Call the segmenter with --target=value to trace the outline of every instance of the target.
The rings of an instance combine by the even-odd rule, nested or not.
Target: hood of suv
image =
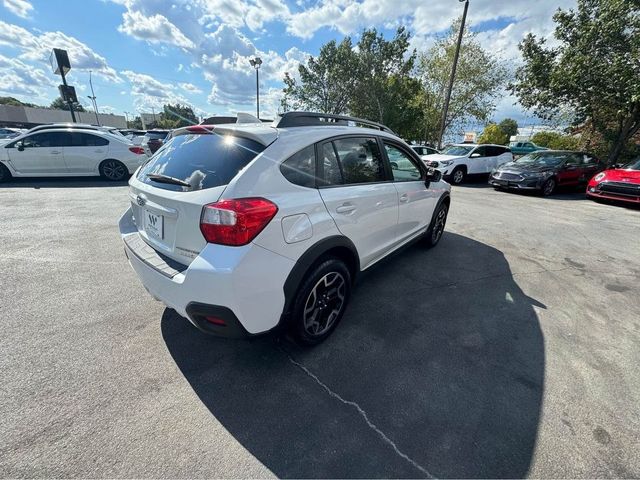
[[[439,166],[439,163],[445,161],[454,161],[468,158],[464,156],[458,156],[439,154],[434,154],[426,156],[422,157],[425,162],[437,162]]]

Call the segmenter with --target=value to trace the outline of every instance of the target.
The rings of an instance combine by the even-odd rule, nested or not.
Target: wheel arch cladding
[[[284,323],[281,320],[290,313],[291,307],[298,289],[306,274],[322,259],[333,256],[343,261],[347,266],[351,275],[352,283],[360,269],[359,257],[355,246],[351,240],[343,236],[332,236],[319,241],[307,250],[298,260],[286,280],[284,286],[285,303],[280,323]]]

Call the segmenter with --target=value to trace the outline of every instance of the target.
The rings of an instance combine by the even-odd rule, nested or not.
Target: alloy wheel
[[[555,182],[553,179],[549,179],[545,183],[543,187],[543,193],[544,195],[548,195],[552,194],[555,188]]]
[[[447,212],[446,208],[442,208],[437,214],[433,228],[431,241],[434,246],[438,242],[444,231],[446,220]]]
[[[457,170],[453,175],[453,183],[456,184],[461,184],[464,179],[464,172],[461,170]]]
[[[126,174],[125,168],[123,164],[117,161],[108,161],[103,164],[102,169],[104,176],[110,180],[120,180],[124,178]]]
[[[310,335],[315,336],[320,336],[329,330],[333,325],[343,309],[345,302],[346,281],[342,274],[335,272],[329,272],[319,280],[309,294],[305,303],[303,314],[303,322],[305,331]]]

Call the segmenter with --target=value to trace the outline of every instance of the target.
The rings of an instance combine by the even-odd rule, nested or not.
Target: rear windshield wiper
[[[146,177],[156,182],[161,183],[173,184],[191,188],[192,186],[191,184],[183,180],[177,178],[164,175],[160,174],[150,173],[145,175]]]

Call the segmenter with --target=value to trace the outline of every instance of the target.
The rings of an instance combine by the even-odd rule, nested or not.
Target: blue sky
[[[356,37],[363,28],[375,27],[390,36],[398,25],[405,25],[413,34],[412,45],[419,50],[428,49],[437,34],[445,30],[461,12],[462,4],[455,0],[138,0],[0,0],[0,95],[8,95],[39,104],[48,104],[57,94],[58,77],[54,76],[47,61],[52,47],[69,50],[72,64],[69,82],[75,86],[85,106],[89,106],[89,71],[93,72],[93,83],[100,111],[118,113],[148,111],[168,102],[188,103],[201,115],[255,110],[255,77],[247,59],[258,54],[264,61],[261,76],[262,112],[273,115],[278,107],[284,72],[296,72],[298,64],[317,52],[323,43],[349,35]],[[470,0],[469,23],[483,45],[512,65],[518,60],[517,44],[528,31],[548,37],[554,28],[550,17],[558,7],[572,7],[574,0]],[[496,121],[510,115],[523,123],[536,123],[535,119],[520,108],[511,97],[505,95],[498,104],[495,114]]]

